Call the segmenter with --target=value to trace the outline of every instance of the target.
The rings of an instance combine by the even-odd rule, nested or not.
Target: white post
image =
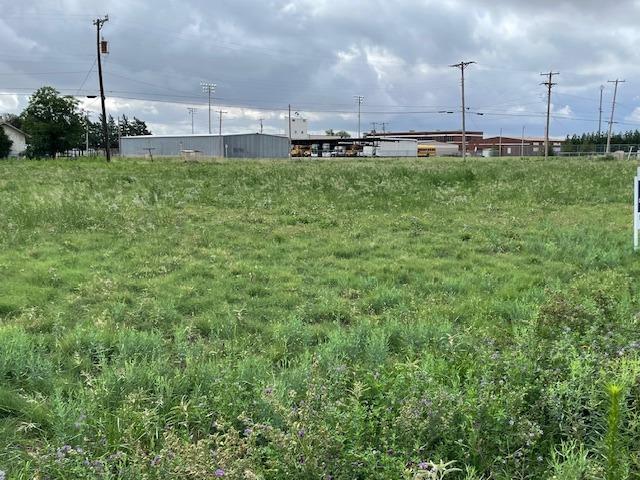
[[[634,251],[637,251],[639,247],[640,210],[640,167],[638,167],[637,175],[634,179],[634,222],[633,221],[634,229]]]

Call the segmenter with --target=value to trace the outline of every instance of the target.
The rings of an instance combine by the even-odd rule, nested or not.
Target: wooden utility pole
[[[604,85],[600,85],[600,99],[599,110],[598,137],[602,136],[601,135],[602,114],[603,112],[602,106],[603,98]]]
[[[614,90],[614,94],[612,104],[611,117],[609,123],[608,135],[607,139],[606,154],[610,154],[611,141],[613,122],[614,124],[614,115],[617,95],[618,83],[625,83],[625,80],[615,79],[617,80],[611,80],[607,82],[615,84]]]
[[[289,147],[289,156],[291,156],[292,139],[291,132],[291,104],[289,104],[288,107],[288,127]]]
[[[229,113],[226,111],[220,110],[218,111],[219,117],[219,135],[222,136],[222,119],[223,115]]]
[[[192,107],[188,107],[187,109],[190,114],[191,118],[191,124],[192,136],[194,133],[194,115],[197,110],[196,108]]]
[[[364,100],[364,96],[358,95],[354,95],[354,97],[353,97],[356,101],[358,105],[358,139],[360,139],[361,135],[361,107],[362,103]]]
[[[259,119],[260,125],[260,132],[262,135],[263,131],[263,120],[265,119],[261,118]]]
[[[466,122],[465,89],[465,81],[464,72],[466,67],[477,62],[471,61],[466,62],[461,62],[457,64],[450,65],[450,67],[455,68],[459,68],[461,72],[461,85],[462,107],[462,156],[464,161],[466,158]]]
[[[553,75],[559,75],[559,72],[551,71],[547,73],[541,73],[540,76],[548,76],[548,81],[540,84],[545,85],[548,89],[546,125],[545,134],[545,160],[548,160],[549,146],[550,118],[551,100],[551,93],[552,87],[557,84],[553,82]]]
[[[97,41],[97,58],[99,82],[101,99],[102,118],[103,136],[105,147],[106,161],[110,163],[111,159],[109,144],[109,136],[107,123],[103,77],[101,61],[101,46],[100,33],[103,25],[109,20],[107,15],[103,18],[94,20],[93,25],[96,25]]]

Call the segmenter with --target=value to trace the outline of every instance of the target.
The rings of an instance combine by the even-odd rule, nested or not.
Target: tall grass
[[[632,166],[625,163],[569,160],[431,160],[231,161],[204,163],[116,161],[110,166],[98,161],[0,161],[0,395],[0,468],[10,478],[263,478],[436,478],[457,479],[622,478],[640,475],[637,448],[640,402],[640,343],[637,258],[629,246]],[[625,398],[602,395],[611,378],[620,379]]]

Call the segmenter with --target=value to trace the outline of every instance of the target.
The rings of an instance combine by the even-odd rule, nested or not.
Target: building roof
[[[149,139],[160,138],[175,138],[198,137],[196,138],[205,137],[218,138],[221,136],[217,134],[171,134],[169,135],[151,135],[129,136],[123,136],[120,138],[127,139],[136,139],[145,138]],[[277,135],[267,134],[256,132],[250,132],[246,133],[223,134],[222,137],[242,136],[253,135],[265,136],[269,137],[288,138],[286,135]]]
[[[462,135],[462,130],[436,130],[434,131],[412,131],[390,132],[386,132],[382,133],[378,132],[373,135],[390,136],[428,136],[451,135]],[[483,135],[484,131],[466,131],[465,134],[474,136]]]
[[[8,127],[13,130],[26,137],[29,135],[26,133],[14,126],[6,122],[0,122],[0,126],[4,127]]]

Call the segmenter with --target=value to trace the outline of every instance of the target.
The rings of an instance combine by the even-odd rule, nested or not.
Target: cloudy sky
[[[312,131],[321,132],[329,128],[357,131],[355,95],[363,95],[362,130],[370,130],[373,122],[385,122],[387,130],[460,128],[460,71],[448,66],[461,61],[477,61],[466,72],[468,128],[491,134],[520,135],[523,125],[528,135],[543,135],[546,92],[540,72],[552,70],[561,74],[554,78],[552,136],[597,130],[600,86],[605,84],[603,129],[610,114],[613,87],[607,80],[627,79],[619,88],[615,130],[640,129],[640,97],[635,93],[640,74],[639,28],[640,0],[618,0],[609,8],[599,0],[472,0],[153,0],[0,0],[0,113],[17,113],[28,103],[28,95],[42,85],[52,85],[65,94],[79,96],[86,107],[97,113],[100,101],[85,99],[98,91],[93,18],[110,15],[102,33],[111,46],[104,67],[109,113],[139,117],[147,122],[155,134],[188,133],[192,127],[187,107],[196,107],[195,133],[207,133],[207,100],[200,86],[201,80],[217,84],[213,110],[224,109],[224,132],[258,131],[262,117],[265,133],[284,133],[287,105],[309,120]],[[213,114],[214,132],[218,126],[218,116]]]

